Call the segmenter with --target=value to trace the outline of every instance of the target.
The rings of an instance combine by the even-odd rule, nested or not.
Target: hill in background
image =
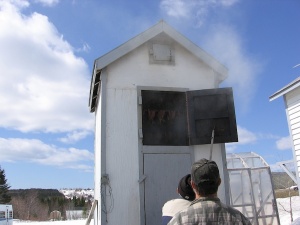
[[[14,211],[14,219],[40,221],[50,220],[50,213],[54,211],[60,211],[62,218],[66,218],[66,211],[72,211],[79,209],[86,212],[90,209],[93,199],[93,191],[89,190],[79,189],[65,189],[61,190],[51,189],[15,189],[8,191],[12,198],[10,204],[12,204]]]
[[[14,209],[14,219],[28,220],[43,221],[50,219],[50,213],[53,211],[60,211],[63,219],[67,218],[66,214],[71,211],[80,210],[86,212],[89,210],[94,199],[94,189],[85,189],[77,188],[73,189],[69,188],[65,188],[60,190],[54,189],[15,189],[9,190],[9,194],[11,195],[12,199],[11,203]],[[284,172],[272,172],[272,178],[273,186],[276,192],[276,193],[287,189],[291,186],[295,185],[292,179]],[[298,195],[298,192],[295,192],[295,195]]]
[[[272,172],[272,176],[273,186],[275,190],[282,189],[286,189],[294,185],[296,185],[294,181],[290,178],[288,174],[284,172]]]

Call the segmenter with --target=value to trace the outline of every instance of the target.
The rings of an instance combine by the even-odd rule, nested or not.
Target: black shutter
[[[232,88],[219,88],[217,89],[207,89],[187,92],[187,100],[188,122],[189,135],[190,141],[189,145],[210,144],[211,142],[212,132],[214,128],[214,143],[238,142],[235,113]]]
[[[188,146],[188,140],[186,102],[186,96],[185,92],[163,91],[158,91],[142,90],[142,119],[143,141],[143,145],[177,146]]]

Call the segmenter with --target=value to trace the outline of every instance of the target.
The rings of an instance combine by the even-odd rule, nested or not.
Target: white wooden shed
[[[160,21],[149,29],[95,60],[90,90],[90,98],[89,103],[90,111],[95,114],[95,198],[98,202],[94,217],[95,224],[103,224],[153,225],[161,223],[161,208],[167,200],[178,197],[176,190],[180,178],[189,173],[193,162],[202,158],[209,158],[213,145],[212,159],[216,161],[220,169],[222,184],[219,190],[219,196],[223,202],[229,203],[228,195],[229,189],[228,176],[226,165],[225,142],[237,141],[237,136],[232,88],[219,88],[219,84],[227,77],[228,70],[211,56],[178,32],[164,21]],[[196,100],[200,105],[193,105],[188,108],[190,100]],[[210,145],[212,134],[212,126],[214,130],[214,144]],[[191,117],[198,117],[196,123],[191,122]],[[207,131],[203,126],[210,127]],[[199,109],[201,113],[194,113]],[[213,110],[217,106],[219,110]],[[226,134],[222,134],[226,129]]]
[[[299,187],[300,181],[300,77],[299,77],[293,81],[279,90],[269,97],[270,101],[274,100],[283,95],[284,100],[287,119],[290,134],[291,140],[293,144],[293,155],[296,175],[296,179],[289,172],[289,174]]]

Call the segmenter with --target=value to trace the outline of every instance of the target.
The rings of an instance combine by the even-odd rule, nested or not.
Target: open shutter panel
[[[232,88],[219,88],[217,89],[207,89],[187,92],[187,100],[188,122],[190,142],[189,145],[210,144],[211,142],[212,132],[214,128],[214,143],[238,142],[235,113]]]

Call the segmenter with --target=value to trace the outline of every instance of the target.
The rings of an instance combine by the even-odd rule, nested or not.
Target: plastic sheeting
[[[271,173],[269,165],[258,155],[252,152],[249,153],[227,154],[227,165],[229,177],[230,193],[230,204],[232,206],[240,211],[251,220],[252,224],[263,225],[268,225],[270,224],[275,225],[280,224],[279,220],[276,200],[271,177]]]

